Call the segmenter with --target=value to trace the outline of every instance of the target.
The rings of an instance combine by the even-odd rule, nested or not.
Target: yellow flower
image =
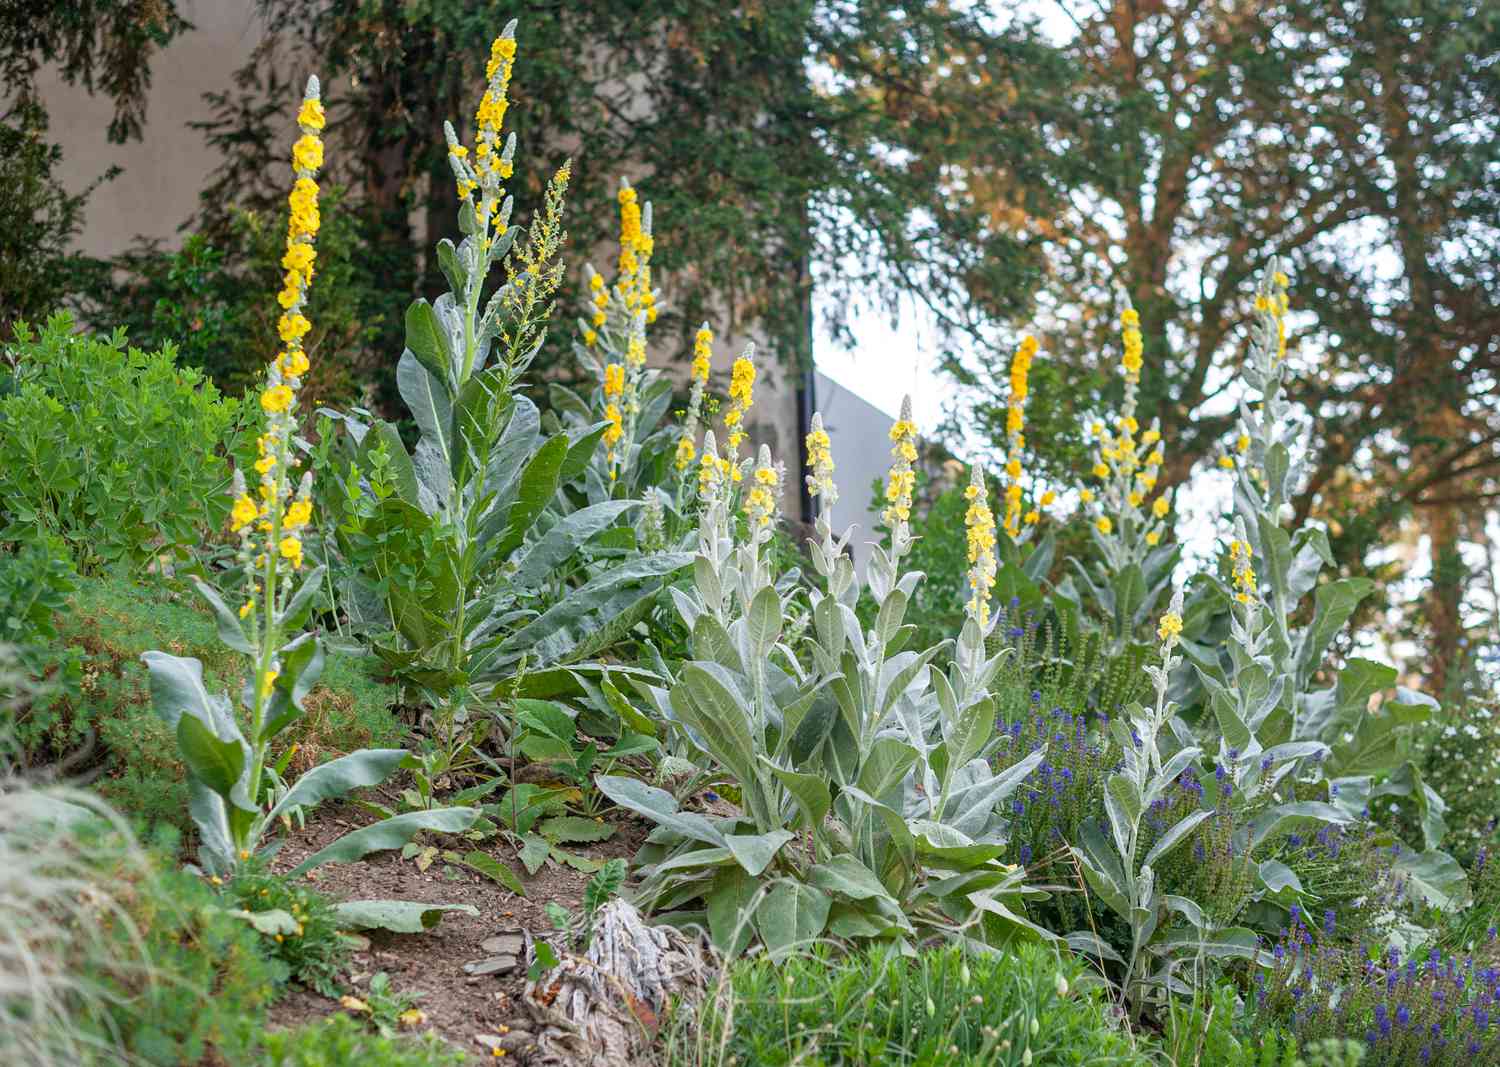
[[[1158,518],[1162,518],[1167,515],[1170,507],[1167,496],[1164,495],[1159,497],[1153,502],[1152,509],[1153,515]]]
[[[1160,439],[1160,432],[1155,429],[1149,429],[1142,437],[1142,445],[1148,447]]]
[[[1164,642],[1172,641],[1179,637],[1182,632],[1183,622],[1180,616],[1171,611],[1162,616],[1157,632],[1160,639]]]
[[[821,413],[815,412],[811,421],[811,428],[805,439],[805,448],[809,473],[805,479],[809,495],[820,499],[825,507],[830,507],[837,498],[837,488],[833,478],[835,467],[831,454],[831,440],[823,425]]]
[[[1111,519],[1106,516],[1101,516],[1096,521],[1095,525],[1101,534],[1108,535],[1112,532],[1113,525]]]
[[[240,608],[238,613],[240,618],[246,618],[254,608],[254,602],[247,600]]]
[[[299,126],[315,130],[322,130],[325,125],[325,113],[320,100],[314,97],[304,99],[296,119]]]
[[[597,333],[594,329],[589,329],[584,332],[584,342],[586,346],[591,347],[597,342]]]
[[[314,171],[320,169],[323,164],[323,145],[320,139],[314,135],[306,134],[293,145],[293,164],[300,171]]]
[[[1241,433],[1237,438],[1235,444],[1236,451],[1242,454],[1247,451],[1251,443],[1248,435]]]
[[[1019,459],[1014,458],[1007,461],[1005,470],[1007,475],[1012,479],[1020,479],[1022,472],[1022,467]]]
[[[1110,472],[1109,468],[1104,462],[1100,461],[1093,468],[1092,472],[1094,476],[1103,479],[1108,477]]]
[[[305,374],[310,366],[308,358],[303,350],[299,348],[292,348],[283,353],[278,360],[278,364],[284,377],[291,378],[299,378]]]
[[[1222,468],[1228,470],[1234,469],[1235,465],[1234,459],[1230,456],[1226,455],[1219,456],[1218,465]]]
[[[302,562],[302,545],[300,539],[294,535],[287,535],[280,540],[278,547],[281,557],[289,561],[295,569],[300,569]]]
[[[1284,272],[1278,271],[1273,274],[1273,280],[1276,285],[1284,288],[1289,285],[1289,278]]]
[[[611,447],[620,440],[623,434],[622,416],[619,406],[613,403],[606,404],[604,415],[608,424],[602,436],[604,443]]]
[[[278,384],[268,388],[261,396],[261,405],[266,412],[272,414],[286,411],[290,407],[294,397],[292,390],[284,384]]]
[[[309,332],[311,327],[309,321],[299,313],[281,316],[278,322],[278,331],[282,341],[288,343],[298,340]]]
[[[696,451],[694,439],[690,436],[683,436],[678,442],[675,459],[677,470],[685,470],[695,457]]]
[[[604,280],[602,275],[595,273],[590,277],[589,284],[591,289],[596,292],[603,290],[604,286]]]
[[[1136,491],[1130,491],[1127,496],[1127,501],[1131,507],[1139,507],[1143,499],[1140,493]]]
[[[252,498],[247,495],[240,495],[235,499],[231,513],[231,528],[236,531],[254,521],[260,514],[258,507]]]
[[[1145,540],[1148,546],[1156,546],[1160,540],[1160,532],[1154,530],[1149,532],[1145,536]]]
[[[624,369],[622,365],[617,363],[610,363],[605,366],[603,389],[605,397],[618,397],[623,393],[624,385]]]
[[[1027,512],[1024,518],[1024,522],[1029,525],[1037,524],[1040,516],[1038,511],[1034,509]]]
[[[1090,489],[1083,489],[1080,493],[1080,498],[1083,503],[1089,503],[1094,500],[1095,494]]]
[[[311,518],[311,501],[306,499],[299,499],[292,502],[288,508],[282,524],[284,530],[294,531],[308,524]]]
[[[1056,493],[1051,490],[1047,490],[1042,495],[1039,502],[1041,507],[1046,507],[1052,505],[1056,499]]]

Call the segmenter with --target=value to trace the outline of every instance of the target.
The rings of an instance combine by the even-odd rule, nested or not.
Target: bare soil
[[[412,994],[427,1020],[413,1032],[430,1030],[471,1055],[488,1055],[496,1038],[528,1025],[516,1004],[525,984],[524,966],[508,974],[470,975],[463,966],[495,955],[482,946],[487,939],[527,929],[540,936],[553,930],[544,908],[550,901],[576,912],[590,876],[549,860],[533,877],[527,877],[510,846],[494,841],[478,846],[467,844],[459,851],[479,847],[517,872],[527,890],[524,898],[471,869],[436,860],[425,872],[398,852],[377,853],[356,864],[326,864],[307,875],[308,881],[334,900],[381,899],[472,905],[480,914],[449,913],[437,926],[421,935],[368,931],[369,948],[355,953],[349,965],[348,992],[360,997],[374,973],[388,973],[392,988]],[[293,832],[276,858],[276,868],[287,870],[340,835],[376,820],[359,808],[332,804],[312,814],[305,829]],[[339,1003],[297,985],[270,1010],[273,1026],[288,1027],[344,1010]],[[625,820],[610,839],[597,844],[568,846],[569,850],[601,860],[632,855],[647,832],[644,824]],[[513,1048],[509,1062],[526,1063],[524,1048]]]

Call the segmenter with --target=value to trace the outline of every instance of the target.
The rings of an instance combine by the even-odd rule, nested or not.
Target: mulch
[[[523,1036],[527,1018],[516,1005],[526,981],[524,966],[506,973],[476,976],[465,972],[464,965],[494,956],[492,939],[526,929],[539,936],[554,930],[544,909],[550,901],[577,912],[590,875],[550,861],[529,878],[506,843],[492,840],[481,846],[465,845],[461,852],[477,846],[518,872],[527,891],[524,898],[469,868],[436,861],[424,871],[397,852],[376,853],[355,864],[326,864],[309,873],[309,882],[334,900],[383,899],[473,905],[478,916],[450,912],[435,928],[419,935],[368,931],[369,945],[352,956],[346,983],[351,994],[361,996],[373,974],[388,973],[392,989],[412,994],[427,1020],[412,1032],[430,1030],[457,1048],[487,1057],[501,1037],[513,1053],[510,1062],[525,1064],[524,1044],[509,1035]],[[291,832],[274,865],[283,872],[339,836],[376,820],[360,808],[346,804],[325,806],[312,814],[305,828]],[[344,1010],[338,1003],[297,985],[271,1009],[272,1026],[290,1027]],[[610,839],[590,846],[570,846],[570,850],[599,859],[632,856],[648,830],[641,822],[624,821]]]

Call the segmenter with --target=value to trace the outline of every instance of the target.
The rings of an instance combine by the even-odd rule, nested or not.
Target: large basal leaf
[[[714,846],[725,847],[724,835],[717,826],[702,815],[680,811],[676,799],[666,791],[629,777],[600,775],[594,781],[601,792],[617,805],[688,837]]]
[[[566,656],[594,634],[611,625],[627,606],[642,597],[655,597],[654,580],[667,576],[691,563],[691,555],[684,553],[657,553],[634,559],[597,576],[581,587],[566,593],[541,615],[506,639],[502,648],[511,653],[527,652],[532,663],[546,665]]]
[[[785,881],[774,886],[762,901],[755,914],[756,926],[773,959],[781,959],[794,950],[807,947],[822,934],[827,922],[831,901],[828,895],[821,890],[797,882]]]
[[[301,776],[286,794],[270,811],[267,819],[273,821],[281,814],[297,807],[309,810],[325,800],[345,795],[355,789],[377,785],[387,779],[408,755],[405,749],[364,749],[313,768]]]
[[[809,881],[816,887],[830,893],[838,893],[852,900],[874,899],[896,903],[878,877],[854,856],[841,854],[829,858],[826,862],[814,866],[809,872]]]
[[[710,937],[716,949],[728,959],[732,959],[744,951],[754,934],[755,927],[748,910],[755,897],[757,883],[736,864],[725,867],[716,873],[712,885],[705,896],[706,916]]]
[[[333,908],[335,923],[341,929],[367,930],[378,929],[399,933],[422,933],[436,926],[446,914],[455,912],[477,917],[480,911],[471,904],[432,904],[409,901],[387,900],[354,900],[336,903]]]
[[[511,580],[516,589],[531,589],[541,584],[562,564],[571,558],[585,544],[628,512],[640,507],[642,502],[634,500],[610,500],[585,507],[562,518],[534,543],[522,549],[515,557],[516,568]]]
[[[795,834],[786,830],[776,830],[767,833],[754,835],[725,835],[725,845],[748,875],[756,878],[763,873],[784,845],[795,838]]]
[[[444,472],[451,471],[454,446],[452,402],[443,378],[434,374],[409,351],[402,354],[397,367],[397,385],[401,396],[423,436],[437,451],[439,464]]]
[[[1469,906],[1473,901],[1472,890],[1463,869],[1453,857],[1444,852],[1433,850],[1419,853],[1404,847],[1392,865],[1393,872],[1405,877],[1408,891],[1431,906],[1446,911],[1457,911]]]
[[[350,832],[306,859],[290,872],[288,877],[295,878],[325,863],[353,863],[372,852],[399,848],[423,830],[445,833],[459,833],[471,827],[480,813],[475,808],[444,808],[402,814]]]

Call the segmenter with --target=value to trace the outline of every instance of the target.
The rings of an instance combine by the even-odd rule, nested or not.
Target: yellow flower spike
[[[1005,497],[1006,502],[1003,526],[1009,536],[1013,538],[1019,536],[1022,520],[1022,507],[1020,487],[1023,472],[1022,455],[1024,448],[1024,405],[1029,392],[1029,371],[1039,346],[1034,336],[1025,335],[1010,364],[1010,396],[1007,409],[1007,460],[1005,468],[1008,480]]]
[[[838,491],[833,476],[835,468],[831,453],[831,440],[825,429],[820,412],[814,412],[805,442],[808,473],[806,483],[810,496],[819,500],[823,509],[831,508],[838,498]]]
[[[915,452],[916,427],[913,421],[910,396],[903,397],[899,418],[891,428],[889,435],[893,443],[892,454],[894,461],[887,476],[885,496],[888,504],[881,514],[884,520],[892,529],[893,545],[903,552],[906,539],[906,525],[910,518],[915,479],[912,460],[907,458]]]
[[[987,503],[987,494],[984,477],[978,465],[971,466],[970,483],[964,493],[969,502],[965,517],[967,552],[970,565],[968,576],[970,597],[965,607],[967,614],[983,628],[989,624],[991,592],[996,579],[997,563],[995,552],[995,522],[993,514]]]
[[[754,385],[756,378],[756,369],[753,361],[754,345],[747,345],[745,351],[732,365],[729,391],[730,405],[723,417],[724,426],[730,430],[726,442],[729,456],[733,456],[744,438],[744,417],[754,403]]]
[[[750,488],[746,494],[743,509],[752,531],[764,529],[772,524],[779,501],[780,489],[778,472],[772,463],[769,447],[762,445]]]
[[[1158,629],[1158,637],[1164,642],[1174,642],[1182,634],[1183,621],[1180,615],[1170,611],[1162,616]]]
[[[624,367],[617,363],[610,363],[605,366],[603,387],[604,395],[609,398],[619,397],[624,391]]]

